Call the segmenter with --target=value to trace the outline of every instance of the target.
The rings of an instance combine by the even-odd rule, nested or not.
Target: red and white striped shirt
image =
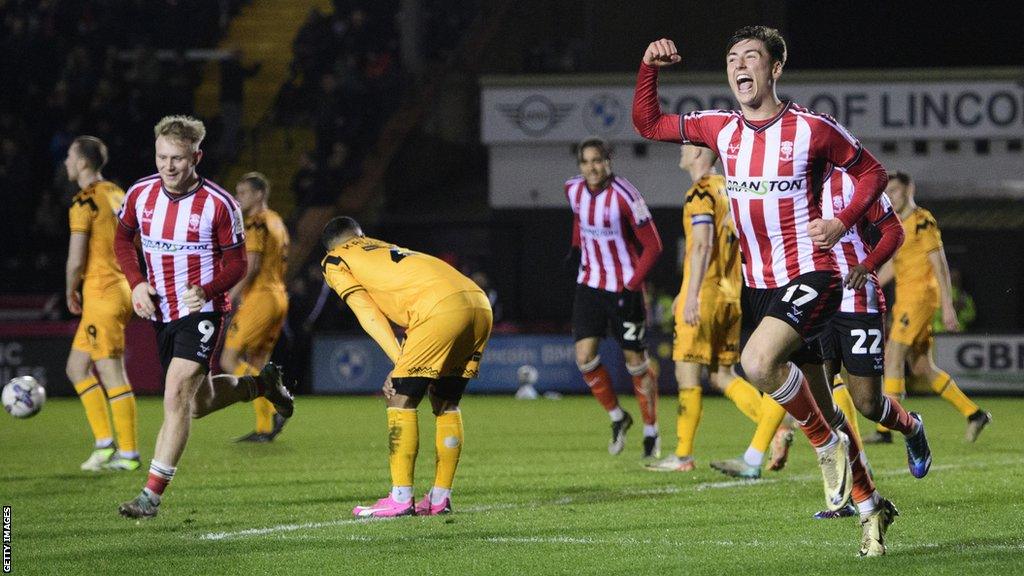
[[[755,288],[777,288],[787,284],[799,275],[814,271],[838,271],[831,252],[816,249],[807,233],[808,222],[821,217],[820,202],[822,181],[833,166],[849,169],[857,179],[858,194],[839,218],[848,229],[858,221],[885,187],[885,171],[848,131],[830,117],[814,113],[790,102],[772,119],[756,122],[745,119],[740,111],[696,111],[683,116],[661,113],[657,95],[657,68],[642,63],[638,76],[633,108],[634,125],[642,136],[653,139],[701,145],[717,151],[723,163],[733,218],[745,259],[743,271],[746,285]]]
[[[869,223],[879,227],[884,220],[896,217],[889,199],[884,193],[877,202],[870,207],[868,213],[863,220],[849,230],[832,249],[840,271],[844,278],[854,266],[865,262],[873,249],[864,239],[865,226]],[[884,297],[875,273],[871,271],[866,284],[858,291],[844,285],[842,302],[839,311],[847,313],[883,313],[887,310]],[[854,181],[846,172],[837,169],[832,171],[823,186],[822,209],[822,217],[826,219],[834,218],[849,202],[854,190]]]
[[[619,292],[626,288],[638,291],[661,251],[661,242],[647,206],[638,190],[624,178],[613,175],[604,189],[596,193],[590,191],[583,176],[577,176],[565,182],[565,191],[574,215],[573,244],[581,249],[581,260],[576,283],[611,292]]]
[[[139,231],[149,282],[158,294],[158,320],[168,322],[189,315],[188,307],[181,301],[188,284],[204,286],[210,284],[222,268],[223,251],[245,245],[244,220],[239,206],[231,195],[211,181],[201,178],[198,187],[190,193],[175,197],[164,191],[159,175],[152,175],[138,181],[129,188],[118,216],[120,224],[131,232]],[[199,312],[228,311],[230,307],[226,292],[220,292],[206,302]]]

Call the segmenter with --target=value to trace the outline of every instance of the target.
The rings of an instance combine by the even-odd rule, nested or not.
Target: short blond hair
[[[263,193],[268,197],[269,197],[271,185],[268,178],[260,172],[256,171],[252,171],[245,174],[240,178],[239,183],[244,182],[251,186],[255,190]]]
[[[206,128],[202,121],[187,115],[164,116],[157,124],[154,129],[155,139],[163,136],[186,143],[194,150],[198,149],[206,134]]]

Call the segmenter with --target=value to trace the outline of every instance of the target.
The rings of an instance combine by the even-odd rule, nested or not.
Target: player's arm
[[[684,321],[690,325],[697,325],[700,321],[700,305],[699,300],[700,288],[702,284],[711,260],[714,225],[713,215],[695,215],[691,220],[691,229],[690,248],[685,257],[689,259],[689,274],[686,280],[686,289],[684,305]]]
[[[632,118],[634,127],[641,136],[647,139],[680,143],[685,142],[681,131],[680,116],[676,114],[666,114],[662,112],[658,96],[658,67],[675,64],[681,60],[674,43],[667,39],[661,39],[650,44],[644,54],[636,80],[632,110]]]
[[[905,235],[901,222],[897,214],[890,210],[881,213],[880,218],[872,223],[880,233],[880,238],[864,260],[859,264],[851,268],[845,280],[846,286],[858,290],[864,286],[870,274],[878,270],[881,265],[889,261],[904,241]],[[876,203],[880,207],[889,205],[887,201]],[[873,209],[874,213],[882,209]]]
[[[894,280],[895,274],[895,270],[893,262],[891,260],[885,262],[878,271],[877,277],[880,286],[886,286]]]
[[[662,253],[663,247],[658,231],[646,205],[641,197],[629,203],[622,199],[623,212],[629,214],[628,218],[634,234],[641,245],[640,257],[634,268],[633,278],[624,286],[628,290],[638,292],[642,290],[645,280]]]
[[[222,267],[209,283],[198,285],[190,285],[185,292],[182,301],[192,313],[201,309],[206,302],[228,291],[240,281],[245,275],[248,267],[247,253],[243,244],[232,247],[222,252]]]
[[[116,259],[132,290],[131,295],[134,310],[137,315],[145,319],[153,319],[156,312],[156,307],[152,299],[156,296],[156,291],[146,280],[141,271],[135,247],[136,228],[130,225],[131,220],[126,220],[124,216],[128,202],[127,198],[119,219],[119,224],[115,233],[114,248]]]
[[[345,303],[350,307],[365,331],[383,350],[396,365],[401,353],[401,349],[388,319],[364,289],[359,289],[351,292],[344,298]]]
[[[957,319],[956,311],[952,299],[951,283],[948,263],[943,250],[941,247],[928,253],[928,258],[938,282],[940,290],[940,299],[944,326],[948,331],[955,332],[959,331],[959,323]]]
[[[844,169],[853,179],[855,183],[853,194],[848,205],[831,220],[815,219],[808,224],[808,234],[816,246],[822,249],[829,249],[853,226],[861,221],[875,202],[880,198],[887,184],[887,174],[881,163],[839,124],[830,119],[823,119],[818,129],[823,142],[821,151],[826,160],[834,165]]]
[[[82,311],[82,296],[80,290],[82,279],[82,275],[88,259],[88,251],[89,233],[83,232],[72,232],[70,236],[68,255],[66,266],[66,301],[69,311],[75,315],[80,315]]]
[[[262,253],[258,252],[247,251],[247,269],[242,279],[229,290],[228,295],[230,301],[236,302],[240,296],[252,283],[259,273],[262,265]]]

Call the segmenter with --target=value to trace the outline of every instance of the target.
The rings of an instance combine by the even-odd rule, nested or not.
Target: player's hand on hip
[[[668,66],[680,62],[681,58],[673,41],[668,39],[663,38],[651,43],[648,47],[643,56],[643,62],[648,65],[660,66]]]
[[[189,284],[183,294],[182,301],[191,312],[196,312],[200,310],[206,302],[205,294],[203,290],[200,286]]]
[[[807,232],[815,246],[821,249],[826,250],[831,249],[846,232],[844,224],[839,219],[830,219],[824,220],[819,218],[811,221],[808,225]]]
[[[387,376],[382,387],[382,392],[386,399],[391,399],[396,393],[394,385],[391,374],[394,372],[392,371]]]
[[[683,314],[684,320],[688,325],[695,326],[700,323],[700,309],[699,298],[687,298],[684,305],[684,310]]]
[[[138,316],[144,319],[151,320],[155,319],[156,307],[154,300],[157,296],[156,290],[147,282],[143,282],[135,286],[132,292],[132,297],[133,309]]]
[[[73,290],[66,294],[66,301],[69,312],[77,316],[82,314],[82,297],[81,292],[77,290]]]
[[[870,273],[866,267],[861,264],[857,264],[850,269],[844,281],[846,287],[855,290],[859,290],[864,287]]]

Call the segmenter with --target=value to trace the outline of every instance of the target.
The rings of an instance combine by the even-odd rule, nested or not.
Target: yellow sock
[[[97,442],[107,441],[113,439],[108,408],[107,399],[102,387],[95,376],[91,375],[73,385],[80,398],[85,409],[87,419]]]
[[[884,393],[887,395],[902,399],[906,396],[906,382],[905,378],[884,377]],[[882,433],[889,432],[888,428],[880,424],[876,424],[876,430]]]
[[[464,440],[464,430],[460,410],[446,411],[436,418],[436,435],[435,439],[436,457],[436,467],[435,478],[433,486],[450,490],[452,486],[454,477],[461,453]]]
[[[416,409],[389,408],[387,413],[390,474],[391,472],[392,486],[413,486],[415,460],[418,453],[418,422]]]
[[[934,380],[930,382],[931,388],[945,400],[954,406],[964,417],[968,417],[979,410],[978,406],[974,403],[960,390],[958,386],[948,373],[939,370],[938,376]]]
[[[252,402],[255,415],[255,432],[262,434],[268,434],[272,431],[273,425],[273,415],[277,412],[271,402],[265,398],[261,397],[256,397]],[[245,361],[239,361],[233,373],[236,376],[258,375],[259,371]]]
[[[786,410],[768,394],[762,396],[760,412],[761,412],[761,417],[750,445],[750,447],[765,455],[768,451],[772,440],[777,430],[786,416]]]
[[[745,380],[737,376],[727,385],[724,391],[724,395],[733,402],[740,411],[755,423],[759,422],[761,414],[761,394],[755,387]]]
[[[846,385],[842,384],[842,380],[837,377],[836,381],[839,383],[833,390],[833,399],[835,403],[844,414],[849,424],[851,430],[860,440],[861,436],[859,429],[858,415],[851,395]]]
[[[676,455],[682,458],[692,456],[695,436],[702,416],[702,391],[700,387],[681,389],[678,394],[679,401],[677,421],[677,432],[678,442],[676,450]]]
[[[137,417],[136,400],[129,383],[109,390],[108,394],[114,429],[116,433],[119,450],[128,453],[137,452]]]

